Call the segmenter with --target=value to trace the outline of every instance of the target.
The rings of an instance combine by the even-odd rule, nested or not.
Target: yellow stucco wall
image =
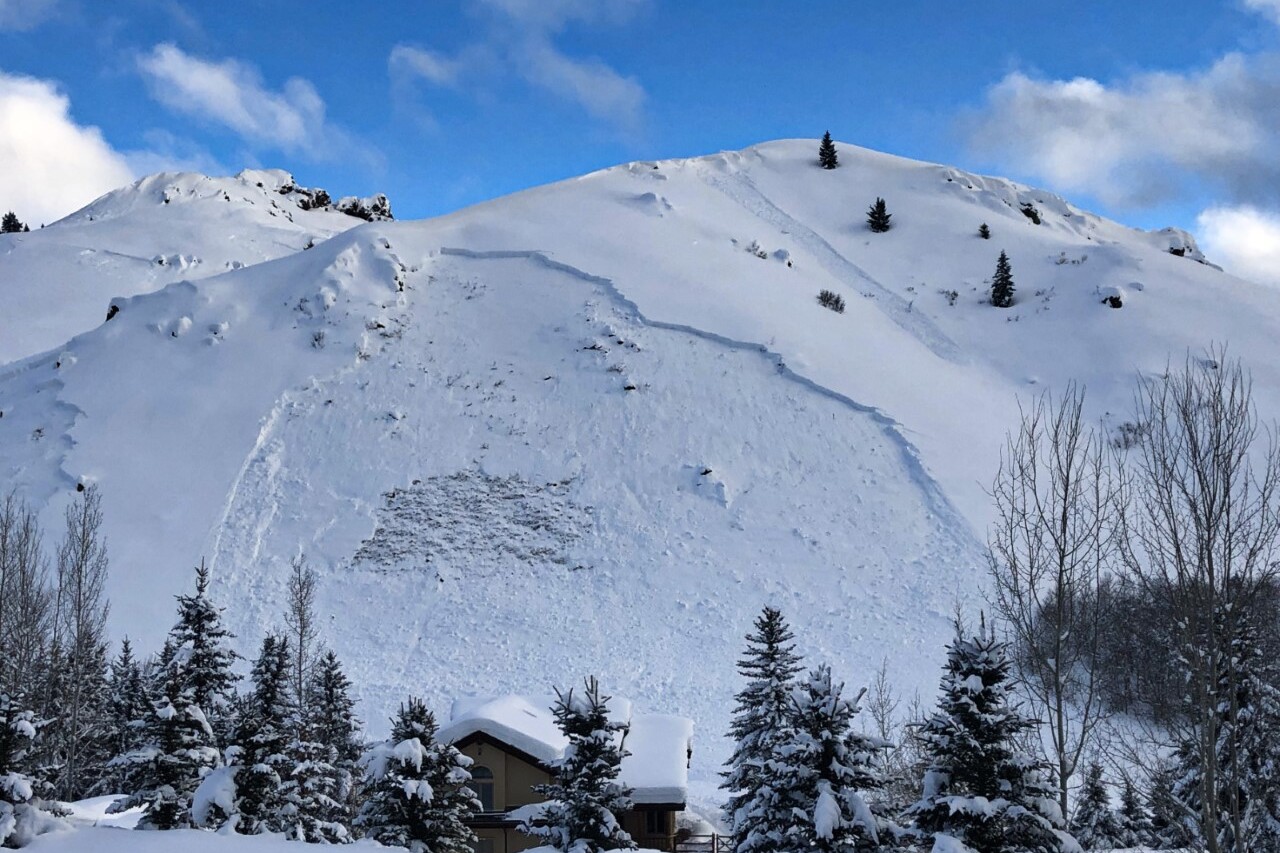
[[[529,803],[541,802],[544,798],[534,791],[534,786],[550,783],[551,777],[547,772],[490,744],[472,743],[461,750],[477,764],[487,767],[494,773],[494,807],[496,811],[506,811]]]

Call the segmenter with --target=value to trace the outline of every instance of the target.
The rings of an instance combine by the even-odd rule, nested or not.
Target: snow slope
[[[884,658],[901,691],[933,695],[954,603],[978,601],[989,483],[1005,430],[1016,424],[1017,400],[1075,379],[1087,383],[1093,407],[1115,427],[1125,420],[1134,374],[1216,340],[1250,364],[1265,415],[1280,404],[1277,294],[1204,265],[1186,234],[1137,232],[1078,210],[1055,196],[1008,182],[841,145],[841,169],[817,169],[814,141],[785,141],[698,159],[629,164],[422,222],[363,224],[303,252],[118,301],[118,315],[52,351],[0,367],[0,475],[55,519],[79,481],[101,484],[111,540],[114,629],[154,648],[172,619],[172,594],[190,586],[192,564],[208,557],[228,619],[247,649],[279,618],[289,560],[302,552],[321,571],[326,637],[347,663],[374,733],[408,692],[423,694],[440,712],[459,694],[541,693],[597,673],[606,691],[630,696],[642,711],[687,715],[697,722],[691,783],[711,798],[737,679],[732,666],[751,621],[765,602],[784,609],[806,654],[828,661],[856,690]],[[1008,251],[1019,291],[1006,312],[982,303],[999,250]],[[896,227],[878,236],[865,229],[865,210],[877,195],[886,198]],[[819,289],[840,292],[849,307],[840,315],[816,304]],[[1037,207],[1039,226],[1021,212],[1023,203]]]
[[[30,233],[0,235],[0,281],[5,289],[0,320],[0,363],[43,352],[102,322],[112,298],[150,292],[172,282],[202,278],[293,253],[360,223],[360,219],[329,209],[302,209],[297,202],[312,199],[298,192],[292,176],[280,170],[247,170],[232,178],[214,178],[192,173],[162,173],[143,178],[131,186],[107,194],[71,216]]]

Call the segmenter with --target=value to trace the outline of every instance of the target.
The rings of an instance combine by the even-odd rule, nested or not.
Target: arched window
[[[495,812],[494,799],[495,784],[493,772],[485,766],[478,765],[471,768],[472,780],[469,784],[470,789],[474,791],[481,802],[483,812]]]

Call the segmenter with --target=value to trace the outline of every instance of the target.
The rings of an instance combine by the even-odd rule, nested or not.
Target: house
[[[534,787],[551,782],[556,761],[562,757],[568,742],[555,723],[550,700],[512,695],[459,699],[453,703],[450,722],[440,730],[439,739],[451,743],[472,760],[472,786],[482,803],[482,811],[469,822],[478,838],[476,853],[515,853],[538,845],[538,840],[518,831],[520,808],[545,801]],[[630,702],[615,697],[609,701],[610,718],[630,725],[623,744],[628,754],[620,766],[619,781],[632,789],[633,809],[622,816],[622,825],[642,847],[670,851],[674,849],[677,813],[685,808],[693,725],[689,718],[669,715],[634,713]]]

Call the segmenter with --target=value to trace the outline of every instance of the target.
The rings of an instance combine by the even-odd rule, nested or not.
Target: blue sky
[[[422,217],[627,160],[691,156],[783,137],[833,135],[844,142],[1013,177],[1060,191],[1080,203],[1140,227],[1176,224],[1194,230],[1240,264],[1280,269],[1267,240],[1280,231],[1280,0],[1184,0],[1156,4],[1090,0],[998,3],[655,0],[441,0],[363,4],[284,0],[202,4],[155,0],[0,0],[0,150],[9,177],[0,176],[0,204],[35,220],[58,215],[132,176],[166,167],[230,173],[250,165],[278,166],[338,194],[387,191],[400,218]]]

